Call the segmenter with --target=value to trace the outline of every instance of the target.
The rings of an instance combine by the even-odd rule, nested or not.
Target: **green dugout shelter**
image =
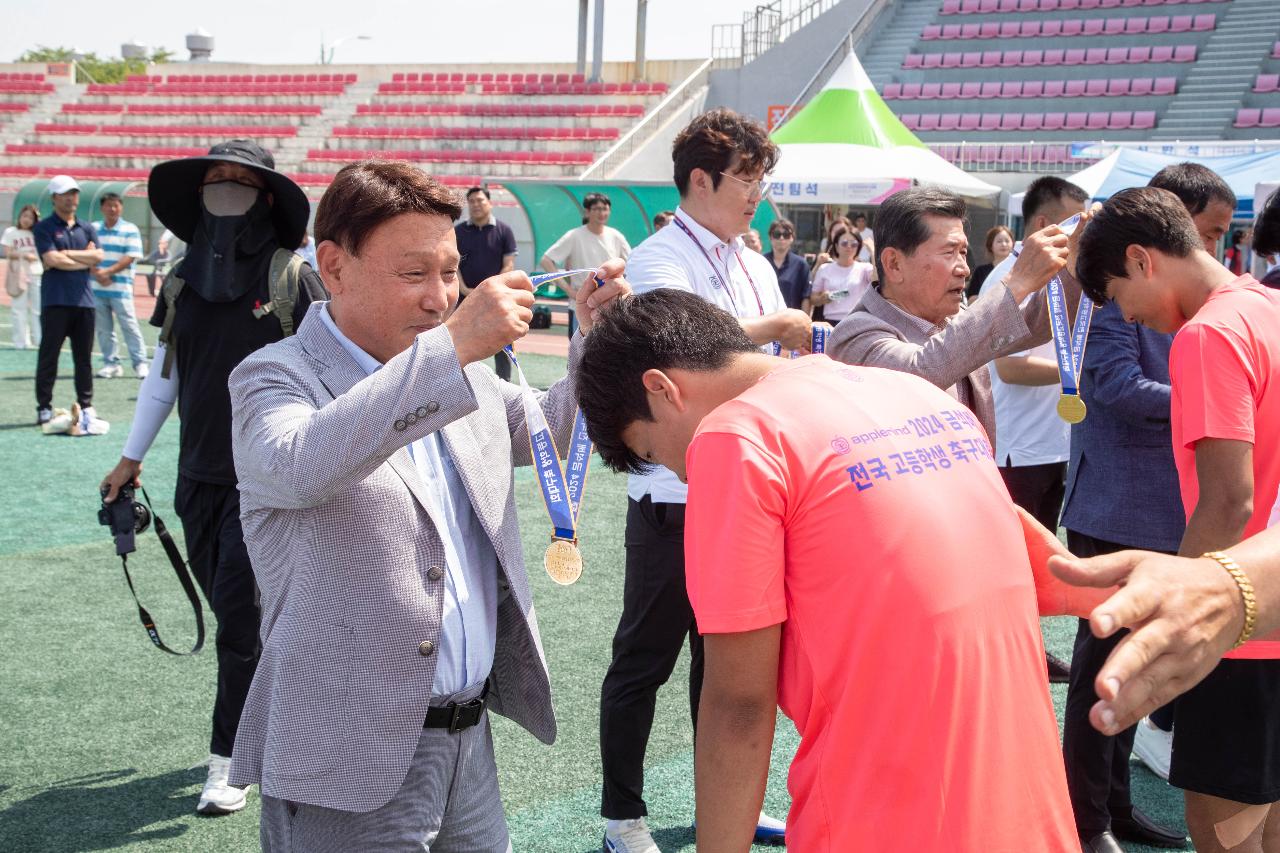
[[[146,183],[139,181],[96,181],[84,180],[79,182],[81,190],[77,216],[88,223],[101,218],[100,200],[106,193],[117,193],[124,201],[123,218],[138,226],[145,240],[154,225],[159,227],[159,221],[154,219],[146,194]],[[10,221],[16,221],[17,213],[27,204],[35,204],[42,218],[52,214],[52,202],[48,189],[49,179],[43,178],[26,183],[15,196]]]
[[[675,210],[680,200],[674,185],[667,183],[640,184],[632,183],[556,183],[537,181],[504,181],[500,184],[515,200],[527,218],[529,254],[521,256],[518,267],[533,270],[547,249],[566,232],[581,225],[583,216],[582,200],[590,192],[602,192],[610,198],[612,209],[609,226],[621,231],[633,248],[653,233],[652,217],[663,210]],[[778,214],[771,202],[760,205],[752,222],[753,227],[765,234]],[[522,235],[517,223],[510,223],[516,228],[518,243]],[[501,219],[505,212],[500,210],[496,212]]]

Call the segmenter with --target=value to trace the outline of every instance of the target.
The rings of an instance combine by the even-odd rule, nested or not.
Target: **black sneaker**
[[[1065,683],[1069,682],[1070,676],[1070,665],[1053,655],[1046,653],[1047,665],[1050,683]]]

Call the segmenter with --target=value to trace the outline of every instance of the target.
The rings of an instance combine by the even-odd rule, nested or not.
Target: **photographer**
[[[215,145],[206,156],[166,162],[153,168],[148,184],[149,200],[158,219],[190,247],[182,262],[165,281],[150,323],[163,329],[149,375],[140,388],[132,428],[120,461],[103,482],[105,504],[114,501],[122,484],[137,483],[144,456],[176,401],[182,423],[175,508],[182,522],[190,566],[217,620],[218,684],[213,711],[208,776],[196,809],[205,815],[238,812],[245,804],[245,790],[226,784],[239,719],[259,656],[259,613],[253,574],[241,531],[239,497],[232,458],[229,374],[247,355],[296,331],[311,302],[325,297],[320,277],[291,252],[301,241],[309,216],[309,203],[301,188],[275,169],[272,156],[251,141],[235,140]]]

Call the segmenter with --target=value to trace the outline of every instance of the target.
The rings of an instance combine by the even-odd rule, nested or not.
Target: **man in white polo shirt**
[[[1056,415],[1056,407],[1061,391],[1053,340],[1049,340],[1028,350],[996,359],[989,365],[997,423],[995,460],[1014,502],[1030,513],[1046,528],[1056,532],[1063,499],[1066,469],[1070,453],[1070,426]],[[1027,235],[1084,211],[1088,196],[1082,189],[1059,178],[1046,177],[1032,183],[1024,195],[1022,211]],[[1012,267],[1021,249],[1020,242],[1013,253],[994,269],[983,284],[980,294],[1000,284]],[[1027,299],[1046,298],[1038,292]]]
[[[609,853],[658,853],[645,820],[647,809],[643,796],[643,761],[652,724],[658,688],[669,678],[687,635],[691,651],[689,685],[691,714],[695,728],[702,683],[702,645],[686,590],[684,567],[684,516],[687,488],[670,470],[658,467],[652,474],[629,477],[623,612],[613,642],[613,658],[601,690],[601,749],[604,777],[602,814],[607,820],[604,848]],[[724,108],[695,117],[673,143],[674,180],[681,200],[672,222],[639,245],[627,261],[627,275],[636,293],[669,287],[690,291],[736,316],[750,339],[770,353],[777,343],[785,350],[808,350],[811,340],[811,321],[805,313],[786,307],[771,265],[763,255],[746,250],[741,237],[748,229],[764,194],[764,179],[776,163],[779,151],[760,124]],[[762,814],[757,837],[781,839],[783,824]]]

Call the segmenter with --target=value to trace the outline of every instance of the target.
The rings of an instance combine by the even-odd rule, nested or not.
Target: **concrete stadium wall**
[[[406,72],[465,73],[503,73],[536,71],[540,73],[575,73],[575,62],[551,63],[490,63],[486,62],[437,64],[422,63],[404,64],[314,64],[274,65],[258,63],[215,62],[178,62],[152,65],[145,72],[152,75],[187,74],[265,74],[356,73],[362,81],[391,81],[393,73]],[[697,68],[703,59],[651,60],[646,61],[646,80],[674,83],[681,81]],[[604,62],[602,69],[603,82],[628,82],[636,79],[634,62]]]
[[[798,96],[817,68],[844,39],[866,10],[879,3],[883,8],[877,15],[893,6],[881,0],[847,0],[837,4],[783,41],[743,67],[713,71],[710,76],[710,89],[707,100],[707,108],[726,106],[764,121],[770,105],[787,105]]]

